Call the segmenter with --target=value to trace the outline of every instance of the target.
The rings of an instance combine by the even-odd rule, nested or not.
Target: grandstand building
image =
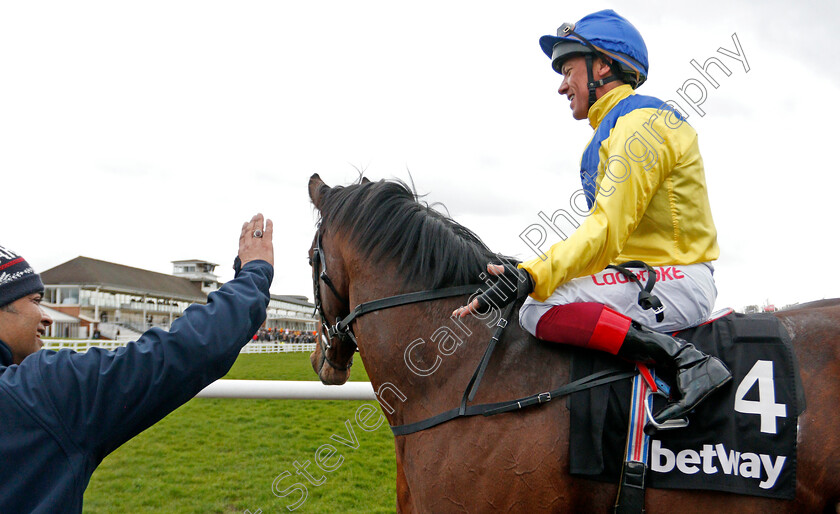
[[[143,332],[152,327],[169,328],[191,303],[206,303],[208,294],[221,286],[215,271],[217,264],[197,259],[173,261],[173,274],[169,275],[80,256],[43,272],[41,276],[45,285],[44,306],[63,314],[62,323],[53,324],[49,337],[135,339]],[[310,333],[316,329],[314,306],[303,296],[271,295],[266,321],[263,328],[270,332]]]

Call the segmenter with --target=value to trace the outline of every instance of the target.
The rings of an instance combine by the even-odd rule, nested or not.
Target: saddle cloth
[[[678,336],[691,342],[703,351],[721,358],[733,372],[733,380],[703,402],[690,414],[688,427],[657,432],[650,440],[648,487],[714,490],[791,500],[795,494],[797,416],[805,409],[804,395],[790,338],[778,319],[769,314],[745,315],[733,313],[709,323],[683,331]],[[618,481],[623,460],[629,410],[631,381],[626,380],[576,393],[568,399],[571,414],[570,473],[600,480],[614,482]],[[572,362],[572,380],[604,369],[633,367],[606,354],[584,350],[576,354]],[[654,406],[653,413],[662,407],[662,403]]]

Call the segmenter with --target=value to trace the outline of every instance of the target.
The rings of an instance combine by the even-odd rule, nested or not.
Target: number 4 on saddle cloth
[[[721,358],[733,373],[733,380],[704,401],[688,416],[689,426],[682,428],[657,431],[644,441],[643,452],[648,469],[643,481],[645,487],[713,490],[783,499],[794,499],[795,491],[797,418],[806,406],[798,370],[789,335],[776,317],[769,314],[742,315],[730,312],[712,321],[680,332],[679,337],[691,342],[702,351]],[[568,400],[571,414],[570,459],[571,473],[593,479],[614,482],[619,479],[624,462],[631,406],[632,381],[624,380],[573,394]],[[575,354],[572,363],[572,380],[600,371],[628,365],[597,352],[582,351]]]

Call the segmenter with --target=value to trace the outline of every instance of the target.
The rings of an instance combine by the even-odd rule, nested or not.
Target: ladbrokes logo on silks
[[[685,449],[676,453],[664,446],[660,440],[652,439],[651,444],[650,464],[652,472],[669,473],[675,470],[686,475],[702,474],[711,475],[718,473],[760,480],[758,486],[763,489],[770,489],[775,485],[787,459],[787,456],[775,456],[750,452],[742,452],[726,448],[723,443],[713,444],[704,444],[700,450]]]

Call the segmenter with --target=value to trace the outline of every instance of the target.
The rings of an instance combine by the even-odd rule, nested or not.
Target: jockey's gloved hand
[[[478,307],[480,311],[485,311],[490,307],[502,308],[516,300],[524,298],[534,291],[534,282],[530,275],[526,270],[518,268],[509,264],[502,264],[504,271],[501,275],[490,275],[495,279],[490,288],[476,298],[478,302]]]

